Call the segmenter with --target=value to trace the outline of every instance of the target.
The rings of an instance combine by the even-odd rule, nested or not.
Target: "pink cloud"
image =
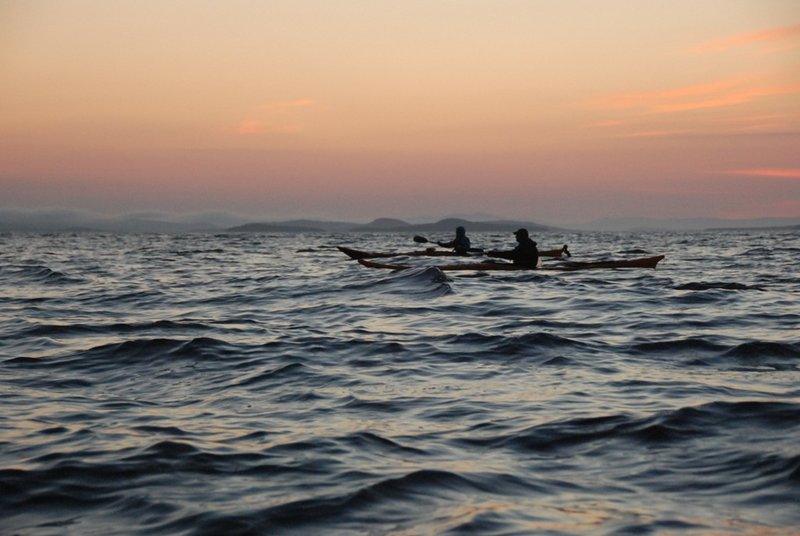
[[[697,133],[697,130],[687,129],[673,129],[671,130],[658,130],[638,131],[622,135],[623,138],[650,138],[663,137],[676,136]]]
[[[284,101],[275,101],[256,107],[254,117],[241,120],[233,130],[237,135],[252,135],[267,132],[291,134],[303,131],[303,125],[297,120],[301,110],[317,107],[317,102],[312,99],[296,99]]]
[[[728,170],[723,173],[733,175],[778,178],[783,178],[800,179],[800,168],[762,168],[758,169],[750,169]]]
[[[313,107],[317,105],[316,101],[312,99],[307,99],[299,99],[284,101],[275,101],[259,106],[259,109],[272,112],[279,111],[285,111]]]
[[[243,119],[238,125],[235,129],[235,132],[240,135],[248,135],[257,134],[263,131],[264,127],[264,122],[260,120],[254,119]]]
[[[599,129],[612,128],[621,126],[625,123],[620,120],[607,120],[605,121],[599,121],[591,123],[584,125],[584,128],[593,129]]]
[[[755,43],[759,43],[784,41],[791,41],[789,47],[793,47],[800,46],[800,24],[796,25],[772,28],[758,31],[739,34],[722,39],[699,45],[693,48],[693,52],[701,54],[718,52],[741,46],[745,46]]]

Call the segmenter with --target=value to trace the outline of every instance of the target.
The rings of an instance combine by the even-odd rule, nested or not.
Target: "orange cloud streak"
[[[661,104],[654,105],[652,109],[653,113],[666,113],[686,111],[698,109],[730,106],[752,102],[755,98],[774,95],[800,93],[800,84],[795,85],[764,87],[756,87],[736,92],[724,94],[711,99],[677,103]]]
[[[661,101],[678,99],[713,94],[741,85],[742,80],[736,79],[732,80],[722,80],[706,84],[648,92],[636,92],[612,94],[596,102],[599,107],[624,108],[633,108],[650,106]]]
[[[746,79],[735,79],[714,82],[706,84],[673,89],[648,92],[624,93],[609,96],[596,102],[596,106],[605,108],[632,109],[640,108],[644,114],[659,114],[680,112],[701,109],[731,106],[748,103],[759,97],[787,94],[800,93],[800,84],[780,85],[769,85],[746,87]]]
[[[795,38],[796,37],[800,38],[800,24],[797,25],[772,28],[754,32],[750,32],[736,35],[723,39],[699,45],[693,48],[693,52],[701,54],[718,52],[741,46],[763,42],[770,42]],[[800,46],[800,39],[793,45]]]

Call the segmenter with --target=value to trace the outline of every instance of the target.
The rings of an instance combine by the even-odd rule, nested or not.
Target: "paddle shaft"
[[[414,235],[413,240],[417,243],[428,243],[433,242],[425,237],[418,235]],[[484,250],[481,248],[470,248],[466,251],[469,253],[484,253]],[[438,242],[435,242],[438,246]]]

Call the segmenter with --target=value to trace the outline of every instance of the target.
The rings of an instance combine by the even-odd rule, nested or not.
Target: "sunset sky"
[[[383,216],[413,218],[483,213],[555,224],[577,223],[605,217],[800,217],[800,3],[796,0],[247,0],[0,0],[0,208],[68,208],[110,213],[143,210],[184,212],[223,210],[266,220],[305,217],[361,221]]]

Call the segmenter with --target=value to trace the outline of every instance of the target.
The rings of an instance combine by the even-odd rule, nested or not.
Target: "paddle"
[[[413,236],[413,241],[417,243],[430,243],[430,242],[438,244],[438,242],[434,242],[430,240],[425,237],[418,235]],[[484,253],[484,250],[481,248],[469,248],[467,251],[470,253]]]

